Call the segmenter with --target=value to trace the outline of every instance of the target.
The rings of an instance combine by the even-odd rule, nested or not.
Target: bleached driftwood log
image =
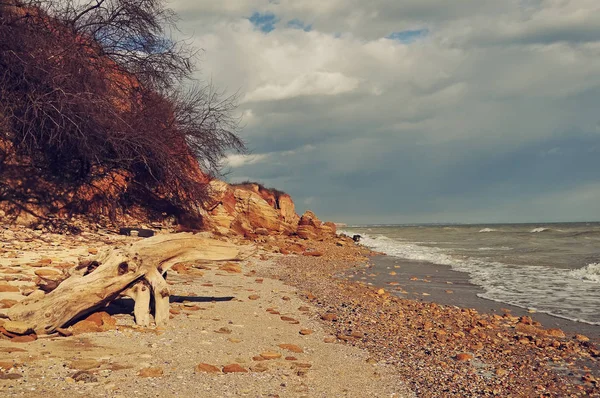
[[[202,237],[189,233],[160,235],[134,243],[124,247],[102,250],[87,267],[81,267],[48,294],[25,299],[8,310],[9,319],[25,322],[38,333],[51,333],[68,322],[105,305],[122,294],[130,295],[136,302],[134,312],[138,323],[146,325],[149,323],[149,308],[151,293],[155,301],[155,321],[157,325],[164,325],[169,317],[169,291],[168,286],[162,274],[176,263],[205,260],[232,260],[239,259],[244,255],[239,248],[230,243]]]

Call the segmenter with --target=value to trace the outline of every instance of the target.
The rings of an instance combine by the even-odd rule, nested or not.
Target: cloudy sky
[[[180,16],[181,33],[202,49],[201,77],[232,93],[239,90],[244,129],[242,134],[252,154],[231,156],[227,162],[229,181],[256,180],[291,193],[300,212],[310,208],[326,220],[356,223],[469,222],[520,222],[600,220],[600,1],[596,0],[215,0],[174,0],[169,4]]]

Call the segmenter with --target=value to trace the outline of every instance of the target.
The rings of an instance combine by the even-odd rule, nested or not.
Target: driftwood
[[[205,238],[189,233],[178,234],[160,235],[134,243],[128,246],[101,251],[93,261],[83,264],[75,269],[73,273],[53,290],[43,295],[35,294],[9,309],[8,314],[9,319],[25,322],[39,334],[51,333],[71,321],[106,305],[121,295],[127,295],[135,300],[134,313],[138,324],[147,326],[150,322],[150,301],[153,296],[155,304],[155,324],[165,325],[169,317],[169,288],[162,275],[173,265],[180,262],[207,260],[235,260],[244,255],[238,247],[226,242]]]

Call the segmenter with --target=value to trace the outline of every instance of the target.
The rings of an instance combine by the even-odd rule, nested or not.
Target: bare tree
[[[243,151],[245,144],[238,138],[239,120],[233,117],[237,96],[225,96],[210,84],[200,85],[192,80],[196,58],[194,50],[185,42],[174,40],[171,34],[175,26],[175,14],[160,0],[0,0],[0,139],[9,142],[16,153],[27,156],[34,165],[56,177],[69,182],[84,182],[96,173],[119,169],[131,171],[135,183],[182,206],[202,197],[206,176],[218,171],[219,161],[229,150]]]

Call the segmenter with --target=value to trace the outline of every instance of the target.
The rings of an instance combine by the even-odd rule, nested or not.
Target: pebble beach
[[[237,263],[210,262],[180,265],[169,272],[168,281],[171,289],[170,320],[165,328],[135,326],[130,300],[121,299],[53,335],[19,336],[1,326],[7,321],[0,318],[0,386],[7,396],[95,396],[110,397],[151,396],[359,397],[540,396],[600,396],[597,337],[543,326],[535,317],[505,311],[485,312],[453,305],[399,297],[390,286],[377,286],[349,279],[347,274],[369,272],[376,254],[340,236],[319,241],[303,240],[292,237],[265,236],[252,239],[225,238],[239,245],[254,245],[257,249],[252,257]],[[140,238],[119,236],[109,231],[97,231],[77,236],[42,234],[26,229],[3,230],[0,266],[0,304],[5,310],[34,289],[33,279],[42,271],[60,270],[106,246],[117,246]]]

